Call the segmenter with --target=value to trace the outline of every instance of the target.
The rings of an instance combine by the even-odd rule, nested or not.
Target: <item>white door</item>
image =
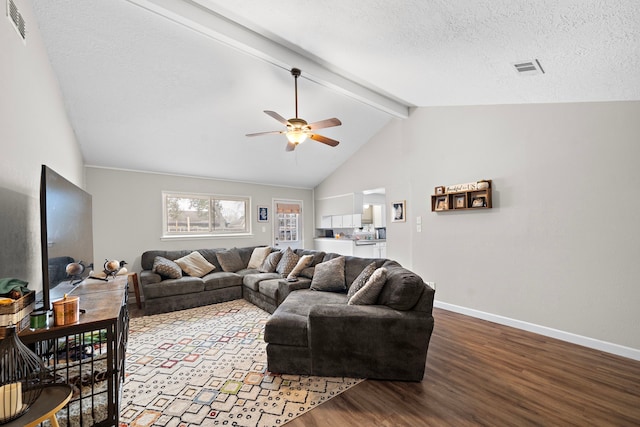
[[[302,223],[302,201],[284,200],[274,200],[273,212],[275,212],[274,221],[274,227],[273,244],[275,248],[285,249],[290,246],[293,249],[303,248]]]

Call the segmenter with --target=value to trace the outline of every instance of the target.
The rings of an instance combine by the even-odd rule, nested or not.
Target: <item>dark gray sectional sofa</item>
[[[349,305],[347,293],[312,290],[313,269],[306,270],[306,277],[298,277],[297,282],[289,282],[277,273],[263,273],[255,269],[242,269],[232,272],[224,272],[215,254],[226,249],[200,249],[200,254],[217,268],[202,278],[186,276],[175,279],[166,279],[151,271],[156,255],[173,260],[186,256],[193,251],[146,251],[142,256],[141,286],[145,301],[145,312],[149,314],[182,309],[236,299],[243,298],[272,314],[265,327],[265,340],[267,344],[268,368],[273,373],[330,376],[343,376],[395,380],[421,381],[424,374],[428,345],[434,325],[432,314],[434,290],[424,283],[420,277],[391,260],[344,257],[345,286],[347,290],[365,267],[372,263],[386,269],[386,281],[374,305]],[[296,255],[314,255],[312,266],[335,259],[341,255],[298,249]],[[245,268],[255,247],[237,248]]]

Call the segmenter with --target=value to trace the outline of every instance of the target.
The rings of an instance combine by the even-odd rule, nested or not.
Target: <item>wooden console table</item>
[[[61,326],[53,326],[53,318],[48,318],[48,328],[33,330],[26,329],[19,333],[19,338],[39,355],[57,382],[68,383],[74,387],[74,395],[65,409],[58,414],[59,418],[66,418],[66,425],[82,425],[89,424],[95,426],[118,426],[120,404],[119,406],[121,384],[124,380],[125,370],[125,354],[128,335],[128,326],[127,291],[129,276],[125,275],[112,278],[106,281],[87,279],[69,294],[79,297],[79,305],[81,312],[79,321],[73,324]]]

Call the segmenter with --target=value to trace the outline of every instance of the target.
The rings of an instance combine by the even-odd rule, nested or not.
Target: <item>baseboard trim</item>
[[[640,361],[640,350],[567,332],[523,321],[468,308],[443,302],[435,301],[433,306],[446,310],[493,322],[557,339],[597,350]]]

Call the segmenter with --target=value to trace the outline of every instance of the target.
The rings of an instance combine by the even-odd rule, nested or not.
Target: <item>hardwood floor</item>
[[[640,362],[440,309],[434,309],[435,327],[428,353],[425,377],[421,383],[392,382],[368,380],[288,423],[286,427],[343,426],[374,426],[378,427],[415,426],[627,426],[640,426]]]

